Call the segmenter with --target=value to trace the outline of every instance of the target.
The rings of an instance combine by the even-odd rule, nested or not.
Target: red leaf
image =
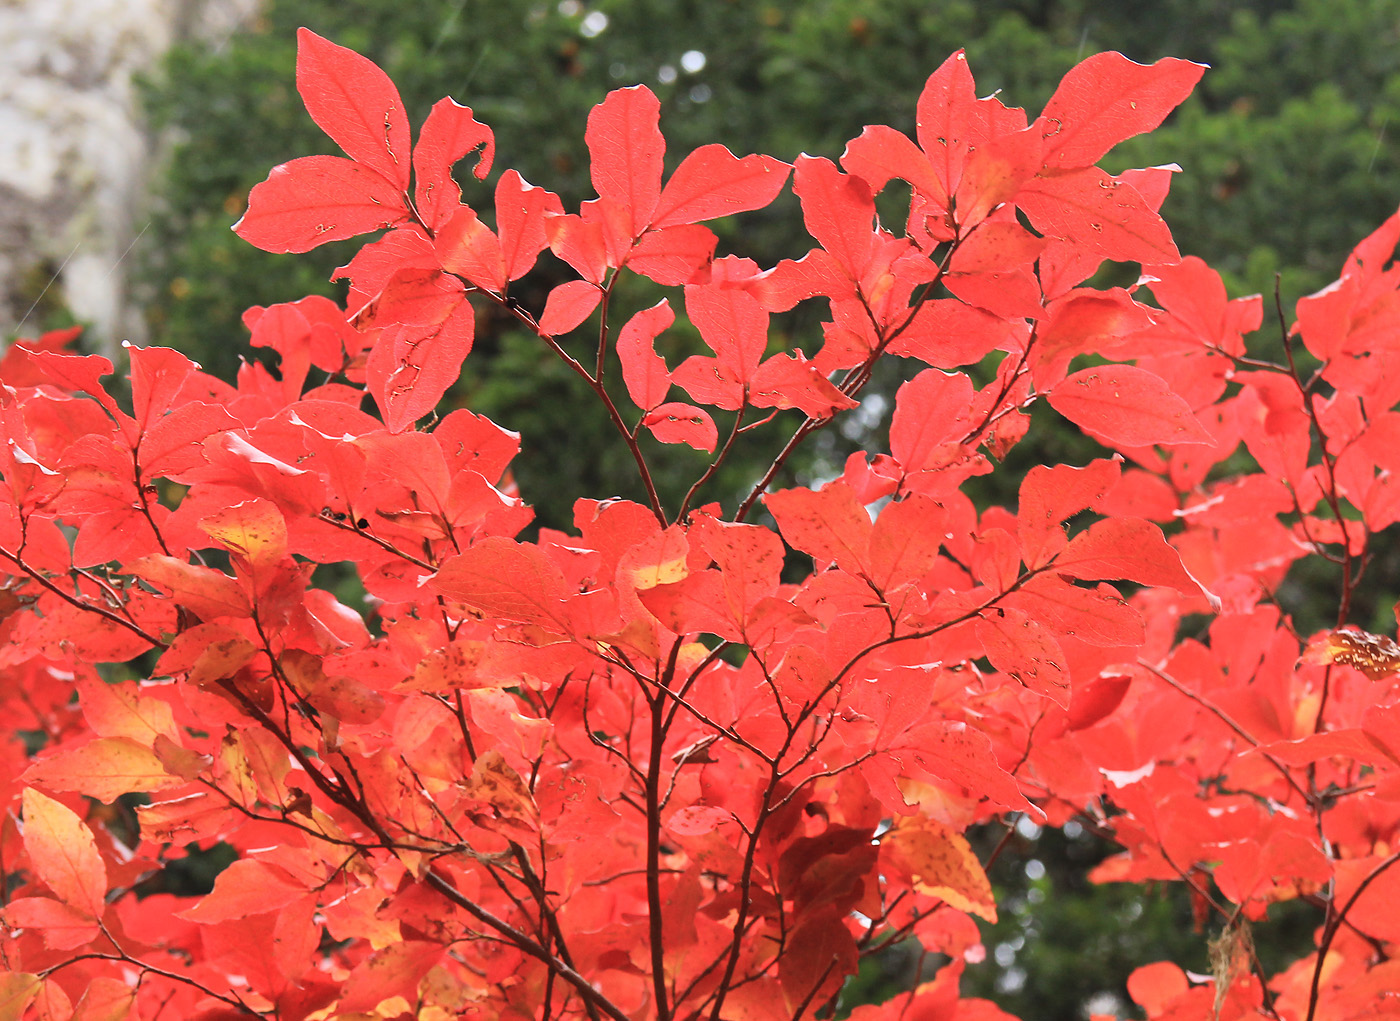
[[[307,894],[307,885],[281,868],[255,859],[242,859],[232,863],[216,877],[213,890],[192,907],[176,915],[181,918],[198,923],[210,925],[276,910],[294,902]]]
[[[209,461],[204,455],[204,441],[229,430],[238,428],[239,422],[221,407],[193,401],[163,417],[141,437],[141,481],[158,478],[174,478],[195,468],[203,468]]]
[[[978,858],[964,835],[932,818],[913,816],[899,819],[880,838],[881,865],[907,877],[912,887],[921,894],[938,897],[957,910],[974,913],[995,925],[997,914],[992,887]]]
[[[671,382],[683,388],[694,400],[728,410],[737,410],[743,406],[746,393],[744,384],[731,367],[714,357],[695,355],[684,360],[671,374]]]
[[[12,900],[2,911],[7,928],[37,929],[42,931],[45,945],[53,950],[72,950],[90,943],[101,931],[95,919],[85,911],[46,897],[36,896]],[[0,1014],[0,1017],[27,1017],[22,1011],[14,1014]],[[52,1013],[39,1016],[52,1017]],[[0,1010],[5,1005],[0,1001]]]
[[[224,548],[238,555],[255,567],[271,567],[281,560],[287,550],[287,527],[283,515],[276,505],[264,499],[254,498],[227,507],[200,519],[199,527]]]
[[[779,978],[787,1007],[787,1013],[794,1018],[810,1016],[810,1007],[800,1015],[795,1012],[803,1004],[821,1003],[841,988],[847,976],[855,973],[860,962],[856,943],[837,909],[830,905],[806,914],[788,931],[785,951],[778,960]]]
[[[488,537],[445,562],[433,580],[432,587],[448,598],[472,606],[486,614],[509,621],[537,625],[559,633],[567,631],[563,621],[563,602],[572,592],[559,568],[544,556],[537,546],[519,543],[503,537]]]
[[[1032,570],[1041,567],[1064,548],[1068,541],[1062,526],[1068,519],[1098,502],[1120,477],[1121,467],[1119,461],[1099,459],[1082,468],[1061,465],[1032,467],[1021,484],[1019,493],[1018,532],[1024,564]]]
[[[400,432],[437,407],[443,396],[459,376],[462,363],[471,349],[474,335],[475,313],[469,302],[460,300],[455,310],[438,324],[422,326],[397,325],[384,329],[370,354],[366,370],[368,387],[380,408],[385,424],[391,432]]]
[[[1228,301],[1225,286],[1219,275],[1196,256],[1188,256],[1175,266],[1150,267],[1146,282],[1158,303],[1171,314],[1172,323],[1165,327],[1174,338],[1183,336],[1195,345],[1206,344],[1219,347],[1237,356],[1244,353],[1242,335],[1258,329],[1262,321],[1262,298],[1258,295]],[[1304,298],[1298,302],[1299,321],[1303,319]]]
[[[1149,1016],[1154,1017],[1164,1013],[1172,1001],[1186,994],[1190,988],[1188,978],[1181,968],[1171,962],[1163,961],[1137,968],[1127,979],[1128,991],[1133,1000],[1146,1009]]]
[[[360,331],[402,324],[424,326],[439,324],[459,308],[464,288],[461,280],[434,267],[404,267],[393,272],[384,283],[383,289],[354,315],[352,323]]]
[[[1151,264],[1175,264],[1180,256],[1166,223],[1130,184],[1114,179],[1095,166],[1086,169],[1042,175],[1027,183],[1016,196],[1016,203],[1039,232],[1048,237],[1067,240],[1102,258]]]
[[[887,348],[889,354],[917,358],[930,365],[944,368],[978,362],[993,350],[1016,343],[1024,331],[1001,317],[952,299],[936,299],[926,302],[920,307],[909,327],[891,342]]]
[[[463,276],[483,289],[499,293],[504,289],[506,282],[501,245],[495,233],[479,220],[474,210],[467,206],[458,206],[456,210],[438,230],[433,243],[445,271]]]
[[[362,164],[336,156],[307,156],[274,167],[267,179],[254,187],[249,195],[247,211],[232,229],[247,242],[263,250],[278,253],[302,253],[331,241],[341,240],[403,222],[409,217],[399,192],[391,182]]]
[[[764,503],[777,522],[784,539],[789,545],[812,556],[819,566],[833,564],[851,574],[867,573],[870,540],[873,529],[870,517],[849,486],[839,480],[816,490],[797,488],[772,492],[765,495]]]
[[[1136,647],[1146,639],[1141,615],[1123,600],[1111,586],[1102,583],[1095,589],[1080,588],[1049,573],[1041,573],[1031,578],[1018,589],[1006,596],[1006,604],[1025,611],[1029,617],[1059,633],[1098,647]]]
[[[1013,198],[1020,190],[1041,168],[1042,139],[1032,127],[1021,131],[1001,136],[979,146],[966,163],[954,197],[953,215],[961,234],[978,225],[997,207]]]
[[[797,408],[813,420],[827,419],[839,411],[857,407],[859,402],[842,393],[821,371],[815,363],[806,359],[799,350],[789,355],[779,354],[765,360],[754,373],[750,382],[748,402],[755,407],[784,409]]]
[[[977,619],[975,631],[993,667],[1037,693],[1046,696],[1065,708],[1069,705],[1069,680],[1064,653],[1054,636],[1023,612],[1009,608],[995,608],[985,612]]]
[[[723,521],[705,516],[697,516],[693,528],[698,531],[702,547],[714,560],[722,572],[730,612],[735,621],[743,621],[759,599],[773,595],[779,581],[784,557],[784,546],[777,534],[764,527]]]
[[[430,228],[436,229],[448,220],[458,208],[461,192],[451,174],[452,166],[479,146],[483,149],[473,172],[478,180],[484,180],[490,169],[494,155],[494,137],[490,128],[475,119],[470,108],[461,106],[448,97],[435,103],[422,127],[418,142],[413,151],[413,167],[415,178],[415,206]]]
[[[891,590],[921,577],[933,567],[945,537],[947,517],[944,507],[927,496],[912,494],[899,501],[887,504],[876,518],[870,540],[871,579],[881,591],[887,593]]]
[[[1024,266],[1034,261],[1047,246],[1046,240],[1033,235],[1018,223],[995,221],[983,223],[964,240],[954,254],[950,269],[951,273],[980,273]]]
[[[575,213],[548,217],[545,222],[545,229],[551,251],[578,272],[587,283],[601,284],[609,263],[603,227],[599,222],[586,220]]]
[[[1071,698],[1068,715],[1068,726],[1071,731],[1083,730],[1101,721],[1116,709],[1123,699],[1134,678],[1130,673],[1105,673],[1089,681],[1087,685],[1076,685]]]
[[[540,332],[547,336],[557,336],[568,333],[584,322],[598,305],[602,295],[600,288],[586,280],[574,280],[560,285],[551,290],[539,322]]]
[[[209,568],[164,555],[151,555],[124,565],[127,572],[171,593],[173,599],[206,621],[225,616],[247,617],[251,608],[246,593],[234,578]]]
[[[712,144],[699,147],[687,156],[675,170],[661,193],[650,222],[652,229],[694,223],[740,212],[762,208],[771,203],[786,182],[789,165],[771,157],[755,154],[737,158],[724,145]]]
[[[686,312],[706,343],[715,353],[717,359],[739,382],[747,382],[760,363],[768,341],[769,315],[752,295],[739,289],[705,285],[687,287],[685,291]]]
[[[665,143],[658,126],[660,105],[655,95],[643,85],[613,91],[589,113],[585,138],[590,154],[590,178],[599,196],[613,202],[626,211],[632,237],[638,237],[651,221],[660,196]]]
[[[929,193],[944,208],[960,181],[969,146],[982,143],[986,133],[986,119],[975,93],[975,85],[963,50],[957,50],[928,79],[917,103],[917,138],[942,186],[942,194]]]
[[[337,1007],[338,1012],[372,1012],[375,1006],[385,999],[401,998],[408,1002],[418,1001],[418,985],[446,953],[446,947],[439,941],[405,940],[387,946],[361,961],[350,974],[341,993]]]
[[[1166,116],[1188,96],[1204,72],[1206,66],[1175,58],[1164,58],[1151,65],[1139,64],[1114,51],[1091,56],[1071,69],[1061,81],[1035,125],[1046,139],[1045,165],[1080,168],[1095,163],[1120,141],[1158,127]]]
[[[1134,366],[1111,364],[1082,370],[1070,375],[1050,392],[1048,399],[1054,409],[1091,434],[1113,444],[1128,447],[1201,443],[1214,446],[1214,440],[1199,423],[1184,400],[1175,394],[1164,380],[1152,373]]]
[[[1104,292],[1077,292],[1051,304],[1048,318],[1039,325],[1032,354],[1032,374],[1039,389],[1050,389],[1057,384],[1073,358],[1080,355],[1096,353],[1113,342],[1149,326],[1151,322],[1146,307],[1135,303],[1121,288]]]
[[[804,222],[809,233],[840,265],[852,281],[860,280],[870,260],[876,236],[874,230],[875,207],[870,187],[860,178],[841,173],[829,160],[805,155],[798,156],[795,164],[793,189],[801,200]]]
[[[971,403],[974,391],[971,380],[963,373],[952,374],[928,368],[900,386],[896,396],[896,409],[890,429],[890,452],[908,473],[939,466],[961,453],[960,437],[968,430],[963,420]]]
[[[1258,751],[1291,766],[1300,767],[1331,757],[1372,766],[1383,764],[1400,764],[1391,750],[1360,727],[1339,730],[1312,734],[1295,740],[1275,741],[1259,746]]]
[[[634,315],[622,328],[617,338],[616,347],[621,364],[623,377],[632,400],[644,411],[655,408],[664,401],[671,384],[665,361],[654,349],[655,338],[674,323],[674,314],[665,298],[657,304]]]
[[[690,805],[682,808],[673,814],[666,826],[669,831],[680,836],[699,836],[713,831],[716,827],[733,820],[733,812],[712,806]]]
[[[717,242],[716,236],[708,228],[698,225],[679,225],[646,232],[626,256],[626,267],[665,286],[677,286],[706,281]]]
[[[938,778],[964,788],[976,797],[983,797],[993,804],[1017,811],[1028,810],[1028,804],[1014,778],[999,765],[987,735],[961,721],[941,720],[914,726],[901,735],[890,749],[890,758],[879,758],[862,766],[862,771],[876,778],[901,774],[915,779]]]
[[[34,763],[21,775],[20,780],[56,790],[78,792],[107,803],[113,802],[121,795],[136,792],[146,793],[184,785],[184,779],[168,774],[152,751],[130,738],[97,738],[77,748],[67,748]]]
[[[551,214],[562,214],[563,208],[558,196],[546,189],[529,185],[515,170],[507,170],[498,181],[495,196],[497,227],[507,279],[514,280],[524,276],[534,265],[540,252],[550,247],[545,224]]]
[[[643,418],[642,423],[662,443],[684,443],[712,454],[717,444],[717,429],[710,415],[702,409],[681,403],[673,402],[658,406]]]
[[[943,183],[935,174],[927,156],[905,134],[883,125],[871,125],[864,128],[861,135],[849,142],[841,158],[842,168],[864,180],[873,192],[879,192],[892,177],[906,181],[941,207],[946,208],[947,198]]]
[[[152,427],[171,411],[187,381],[199,367],[182,353],[169,348],[155,346],[139,347],[126,343],[126,349],[130,360],[133,416],[143,431]]]
[[[66,352],[34,349],[28,352],[31,361],[46,377],[62,389],[85,393],[95,397],[102,406],[112,413],[117,414],[117,407],[100,381],[101,377],[109,375],[113,372],[113,363],[102,355],[77,355]]]
[[[1141,584],[1171,586],[1186,594],[1200,591],[1200,587],[1186,571],[1176,550],[1167,544],[1159,528],[1150,522],[1135,518],[1109,518],[1097,522],[1074,538],[1054,560],[1054,571],[1078,579],[1127,579]]]
[[[399,93],[386,74],[368,58],[331,42],[304,28],[299,28],[296,76],[297,88],[312,119],[353,159],[374,171],[402,193],[408,189],[410,137],[408,123]]]

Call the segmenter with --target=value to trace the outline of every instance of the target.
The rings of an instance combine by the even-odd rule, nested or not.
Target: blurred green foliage
[[[244,307],[336,292],[327,278],[357,247],[352,241],[300,256],[274,256],[252,249],[229,232],[251,189],[278,162],[335,148],[305,114],[294,89],[295,30],[300,24],[374,59],[397,82],[415,125],[443,94],[469,105],[498,135],[497,169],[512,167],[573,205],[591,196],[582,133],[588,110],[612,88],[643,82],[659,95],[671,166],[698,144],[720,141],[738,153],[761,151],[789,161],[802,151],[835,158],[866,123],[886,123],[912,133],[915,101],[926,77],[956,48],[965,46],[981,94],[999,91],[1034,115],[1066,70],[1089,53],[1115,48],[1144,63],[1169,54],[1213,64],[1196,94],[1162,129],[1115,149],[1107,169],[1175,162],[1182,166],[1163,211],[1183,252],[1201,255],[1224,274],[1232,293],[1271,292],[1279,272],[1286,304],[1334,279],[1349,248],[1394,210],[1400,195],[1400,8],[1389,0],[1125,0],[1111,5],[1087,0],[803,0],[430,0],[412,5],[375,0],[267,0],[253,28],[215,51],[180,45],[144,85],[150,121],[171,142],[153,224],[139,251],[152,341],[183,349],[219,375],[231,376],[247,340],[239,318]],[[1083,870],[1110,850],[1087,833],[1018,835],[992,872],[1004,918],[987,933],[988,963],[969,970],[964,987],[1026,1017],[1053,1021],[1126,1006],[1123,978],[1138,964],[1167,957],[1204,972],[1206,934],[1197,932],[1183,891],[1085,884]],[[521,459],[516,479],[546,525],[567,526],[573,494],[640,496],[631,461],[568,372],[505,317],[486,312],[453,399],[522,432],[526,448],[548,455]],[[867,407],[848,424],[822,433],[780,484],[828,476],[887,421],[902,369],[883,368]],[[765,211],[719,223],[720,247],[771,265],[810,247],[790,193]],[[773,431],[749,436],[703,498],[734,502],[771,456]],[[847,991],[846,1007],[914,978],[913,961],[894,947]],[[1307,921],[1285,905],[1258,935],[1260,954],[1281,964],[1307,937]],[[670,507],[709,459],[686,449],[666,448],[657,455],[658,483]],[[822,309],[806,306],[775,322],[774,345],[818,347]],[[517,297],[534,310],[566,272],[547,255]],[[1070,442],[1038,417],[1031,440],[1014,454],[1033,463]],[[628,281],[617,296],[620,314],[654,303],[661,292],[645,281]],[[1327,607],[1309,609],[1309,591],[1335,592],[1332,578],[1293,582],[1297,610],[1325,621]],[[487,186],[469,181],[465,201],[490,210]],[[1279,344],[1277,325],[1265,321],[1266,352]]]

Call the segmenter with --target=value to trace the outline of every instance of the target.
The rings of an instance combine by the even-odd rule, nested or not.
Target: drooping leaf
[[[717,429],[711,416],[701,408],[677,402],[670,402],[658,406],[643,417],[642,424],[662,443],[682,443],[713,454],[718,441]]]
[[[581,324],[598,306],[601,300],[602,292],[597,286],[585,280],[575,280],[559,285],[550,292],[538,325],[542,334],[549,336],[558,336],[568,333]]]
[[[633,400],[643,411],[648,411],[663,403],[670,386],[669,374],[664,360],[654,349],[654,339],[674,322],[674,314],[665,298],[659,303],[634,315],[622,328],[618,335],[616,346],[622,369],[624,381]]]

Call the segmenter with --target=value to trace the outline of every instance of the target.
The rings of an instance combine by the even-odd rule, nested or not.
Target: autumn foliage
[[[1158,212],[1175,167],[1107,173],[1095,165],[1117,142],[1156,127],[1198,82],[1200,65],[1098,54],[1071,70],[1039,116],[981,98],[960,52],[934,71],[917,103],[917,135],[868,126],[839,159],[739,156],[710,144],[667,166],[657,99],[643,87],[613,91],[587,120],[594,199],[573,212],[510,169],[494,179],[492,130],[448,98],[413,133],[392,82],[366,59],[303,30],[296,81],[309,113],[347,154],[293,159],[254,189],[236,232],[258,248],[285,253],[374,232],[346,267],[347,307],[317,297],[247,312],[253,342],[280,356],[277,374],[250,362],[230,386],[171,349],[130,348],[129,397],[111,395],[107,358],[71,353],[68,333],[15,344],[0,363],[0,626],[4,639],[0,1018],[553,1018],[770,1021],[829,1016],[861,957],[911,936],[948,962],[915,989],[856,1018],[991,1019],[1007,1015],[957,990],[998,907],[967,828],[994,821],[1081,822],[1121,844],[1096,881],[1185,883],[1215,939],[1212,977],[1164,961],[1133,973],[1127,988],[1150,1018],[1366,1019],[1399,1015],[1400,648],[1349,624],[1377,537],[1400,519],[1400,269],[1391,268],[1400,216],[1360,243],[1335,282],[1268,331],[1260,297],[1229,300],[1218,274],[1177,250]],[[485,312],[512,317],[578,376],[578,401],[600,401],[635,461],[647,501],[578,499],[571,531],[538,528],[510,477],[518,436],[446,399]],[[772,488],[795,449],[857,405],[878,359],[909,360],[880,446],[819,487]],[[767,207],[791,181],[815,248],[770,268],[717,250],[706,221]],[[974,507],[963,483],[993,471],[1026,434],[1035,406],[1037,428],[1079,429],[1102,449],[1085,463],[1037,465],[1018,480],[1015,506]],[[1316,952],[1268,975],[1250,949],[1249,926],[1295,898],[1316,910]],[[1333,564],[1337,629],[1299,636],[1275,596],[1300,560]],[[772,461],[745,496],[714,492],[710,479],[746,429],[772,440]],[[185,854],[224,843],[238,855],[200,898],[153,891]],[[685,502],[664,503],[648,463],[660,443],[707,451]],[[805,350],[775,350],[770,325],[803,301],[828,314]],[[512,292],[543,256],[572,272],[534,309]],[[609,308],[639,275],[671,295],[619,324]],[[350,565],[368,595],[361,607],[338,600],[318,565]],[[896,228],[878,222],[873,197],[897,178],[911,199]],[[1141,265],[1134,287],[1083,287],[1105,261]],[[467,158],[467,200],[450,173]]]

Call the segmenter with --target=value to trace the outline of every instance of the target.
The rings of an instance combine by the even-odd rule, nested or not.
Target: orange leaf
[[[80,747],[63,750],[30,766],[21,777],[23,781],[62,791],[77,791],[107,803],[126,793],[155,791],[182,785],[185,781],[166,772],[153,751],[128,738],[98,738]]]
[[[916,816],[901,819],[880,838],[882,865],[910,877],[915,891],[926,895],[937,896],[956,909],[975,914],[994,924],[997,919],[996,907],[990,884],[980,863],[965,837],[933,819]]]
[[[1305,663],[1322,665],[1333,664],[1352,666],[1372,680],[1382,680],[1400,671],[1400,645],[1386,636],[1373,634],[1351,626],[1347,626],[1323,633],[1309,642],[1302,659]]]
[[[107,888],[106,871],[90,829],[70,808],[31,788],[23,791],[24,844],[33,865],[42,880],[61,901],[93,918],[101,917]]]
[[[84,717],[98,737],[127,737],[145,745],[159,735],[175,741],[179,734],[170,704],[160,699],[142,695],[140,686],[134,682],[110,684],[90,675],[77,681]]]
[[[161,555],[149,555],[126,565],[126,571],[169,592],[177,603],[188,608],[205,621],[224,616],[246,617],[249,613],[248,597],[236,580],[220,572],[173,557]]]
[[[74,1010],[73,1021],[125,1021],[130,1017],[137,990],[119,979],[108,977],[93,978]]]

